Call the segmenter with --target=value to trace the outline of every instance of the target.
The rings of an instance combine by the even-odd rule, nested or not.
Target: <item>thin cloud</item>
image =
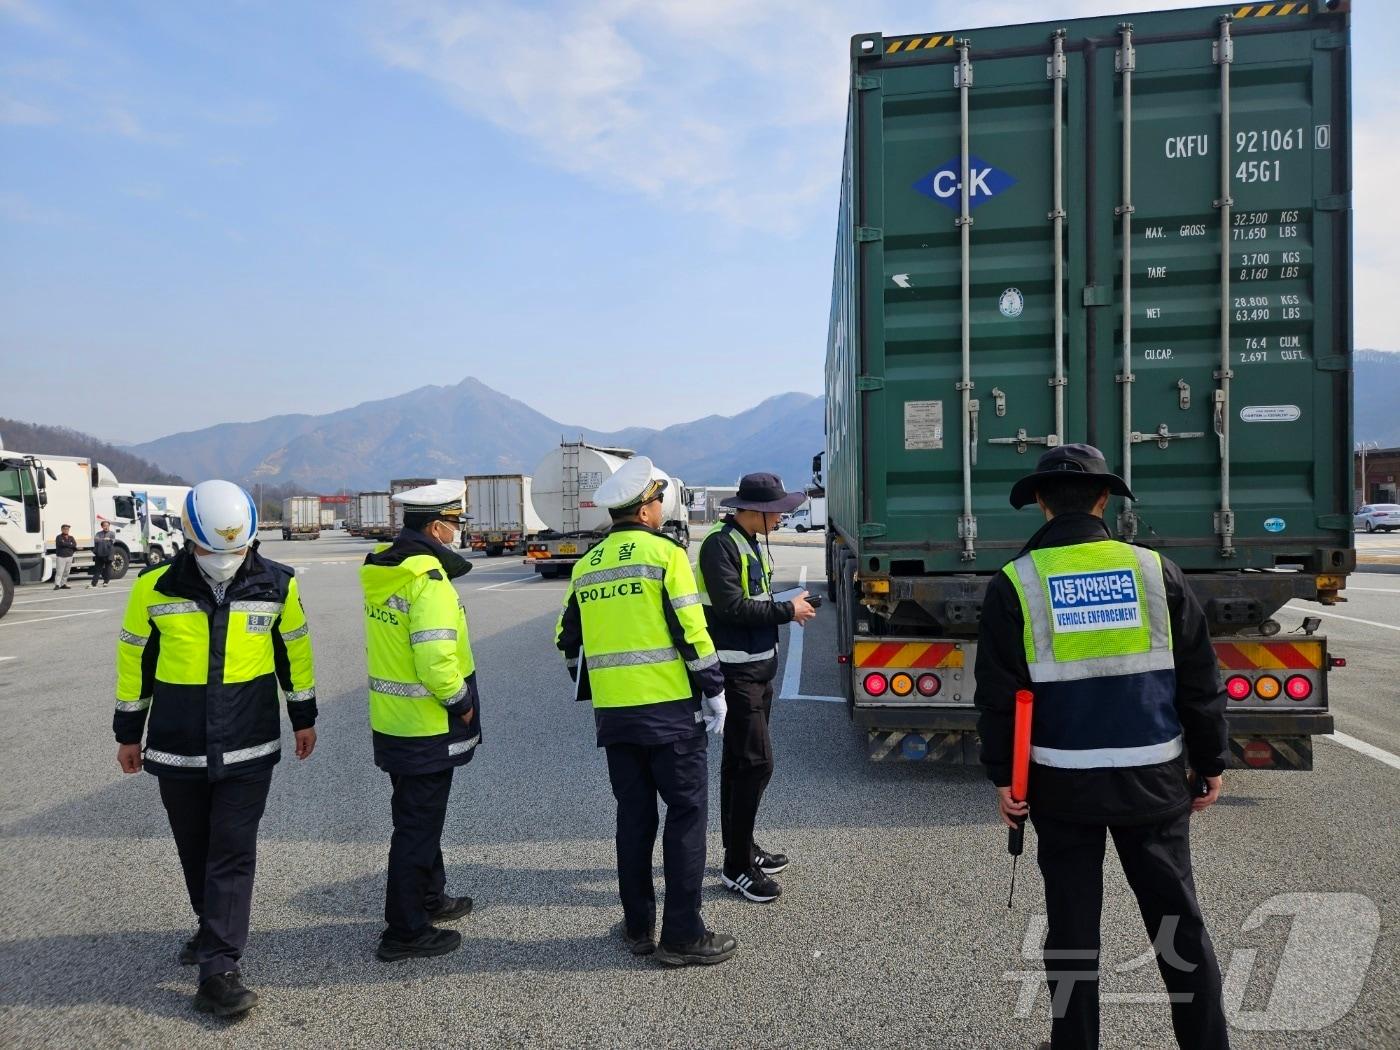
[[[58,119],[49,109],[17,99],[5,97],[0,99],[0,124],[20,126],[35,126],[53,124]]]

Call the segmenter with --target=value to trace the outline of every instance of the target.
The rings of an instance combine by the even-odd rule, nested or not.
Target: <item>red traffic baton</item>
[[[1012,801],[1023,802],[1027,800],[1031,745],[1033,705],[1033,693],[1028,690],[1018,690],[1015,695],[1011,795]],[[1025,817],[1016,818],[1016,827],[1008,829],[1008,851],[1013,858],[1011,890],[1008,900],[1009,909],[1014,895],[1016,860],[1023,853]]]

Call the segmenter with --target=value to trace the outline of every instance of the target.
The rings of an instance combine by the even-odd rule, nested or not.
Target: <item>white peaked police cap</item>
[[[614,474],[599,485],[594,494],[594,504],[609,510],[622,510],[641,505],[654,499],[664,491],[667,485],[666,480],[654,478],[654,465],[648,456],[635,456],[625,462]]]
[[[390,499],[403,505],[406,513],[432,514],[445,518],[459,518],[463,515],[465,486],[463,482],[442,481],[396,493]]]

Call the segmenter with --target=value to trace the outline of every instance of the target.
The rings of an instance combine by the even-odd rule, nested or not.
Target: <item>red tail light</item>
[[[1236,675],[1231,677],[1227,680],[1226,689],[1228,696],[1233,700],[1239,701],[1247,698],[1253,693],[1253,686],[1249,679],[1243,676]]]
[[[926,673],[919,676],[917,683],[917,688],[920,694],[924,696],[934,696],[941,690],[941,681],[937,675],[930,673]]]
[[[863,681],[863,687],[867,694],[874,696],[881,696],[888,690],[888,682],[884,675],[872,672],[866,675]]]
[[[1309,699],[1313,691],[1313,684],[1308,678],[1296,674],[1288,679],[1285,687],[1287,694],[1292,700],[1301,701]]]

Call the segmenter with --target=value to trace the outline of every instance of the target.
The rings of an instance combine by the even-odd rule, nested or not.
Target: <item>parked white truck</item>
[[[499,556],[508,551],[524,553],[528,541],[547,528],[532,504],[532,478],[526,475],[507,474],[503,475],[469,475],[465,477],[465,512],[467,519],[462,535],[461,548],[485,552],[489,558]]]
[[[568,576],[577,560],[602,539],[612,524],[608,510],[598,507],[592,498],[598,486],[636,453],[629,449],[593,446],[580,442],[566,442],[546,456],[534,471],[531,495],[534,508],[546,529],[526,544],[527,563],[542,577]],[[685,545],[689,543],[688,494],[682,482],[654,467],[654,477],[668,482],[665,494],[663,531]]]
[[[48,497],[47,484],[51,479],[40,460],[32,456],[0,450],[0,618],[9,610],[17,586],[45,582],[53,577],[53,559],[46,554],[45,526]]]
[[[314,540],[319,538],[321,527],[321,502],[318,496],[292,496],[284,499],[282,505],[282,536],[283,540],[302,539]]]
[[[390,506],[390,493],[386,491],[370,491],[358,493],[358,535],[367,538],[382,540],[391,540],[394,536]]]

